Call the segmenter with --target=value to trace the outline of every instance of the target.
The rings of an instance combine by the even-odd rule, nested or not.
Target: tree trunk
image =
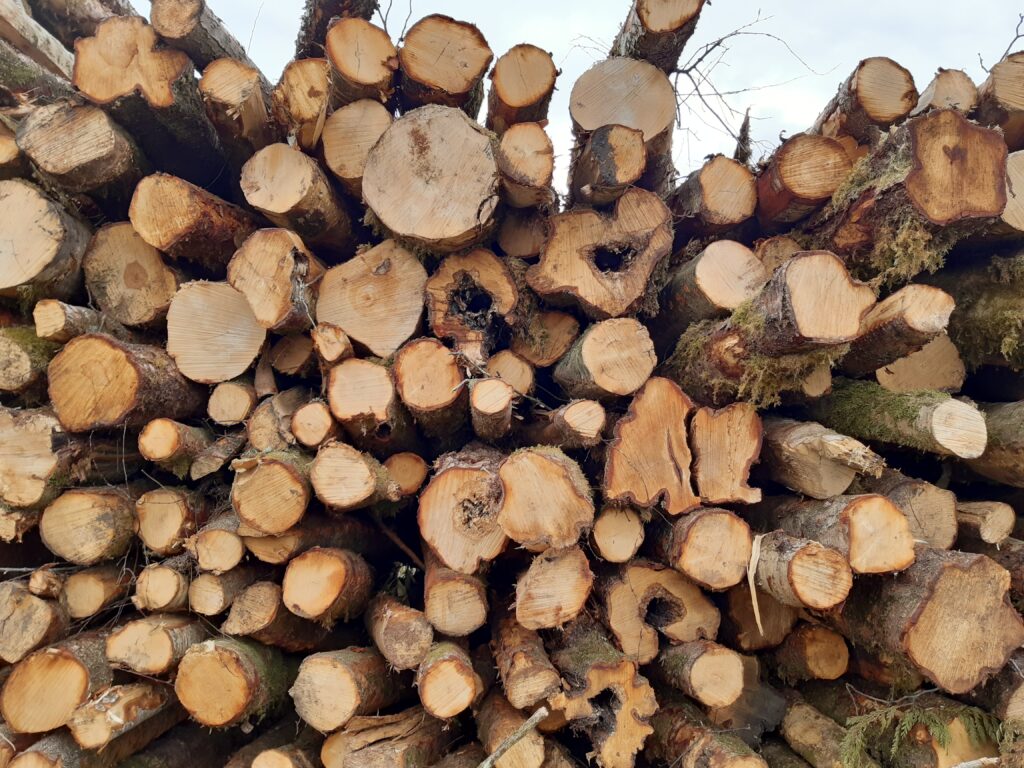
[[[341,729],[355,716],[371,714],[399,702],[403,692],[400,679],[376,649],[352,647],[342,650],[322,652],[307,656],[300,665],[297,677],[289,692],[294,702],[296,711],[303,720],[318,731],[329,733]]]
[[[261,751],[252,762],[252,768],[315,768],[320,764],[319,755],[324,739],[323,735],[318,733],[311,729],[304,729],[294,742]]]
[[[497,60],[489,76],[491,83],[489,92],[486,127],[501,136],[515,124],[527,122],[541,122],[547,119],[550,102],[559,72],[555,66],[551,54],[536,46],[524,43],[512,47]]]
[[[298,524],[305,514],[312,495],[309,476],[312,459],[296,450],[268,452],[240,458],[231,463],[235,472],[231,492],[231,501],[240,523],[257,534],[272,535],[281,534]]]
[[[187,425],[168,418],[157,418],[148,422],[139,434],[139,452],[145,458],[181,479],[188,475],[191,465],[195,458],[207,449],[213,443],[213,435],[207,429]]]
[[[794,695],[790,701],[780,729],[780,734],[792,750],[805,759],[814,768],[841,768],[846,765],[840,755],[840,746],[846,734],[846,729]],[[865,768],[878,768],[878,764],[865,754],[859,754],[859,765]]]
[[[964,552],[969,552],[984,555],[991,559],[1007,570],[1011,576],[1010,585],[1011,602],[1016,606],[1024,606],[1024,542],[1016,538],[1009,537],[999,544],[995,545],[976,540],[965,540],[958,542],[958,548]]]
[[[603,616],[626,657],[640,664],[648,663],[658,655],[659,633],[676,643],[715,638],[720,620],[719,611],[697,586],[675,570],[645,560],[633,560],[600,582],[599,591],[603,599]]]
[[[761,538],[756,572],[756,585],[785,605],[823,611],[839,606],[848,597],[852,584],[851,568],[842,555],[811,540],[791,536],[780,531],[774,531]]]
[[[758,658],[753,656],[740,656],[744,674],[744,685],[742,694],[732,705],[708,709],[708,718],[716,727],[732,732],[748,746],[756,747],[765,733],[776,730],[783,719],[786,707],[785,698],[774,688],[763,681]]]
[[[402,403],[390,370],[384,365],[370,360],[350,358],[331,368],[324,387],[331,411],[354,443],[363,449],[385,456],[396,452],[418,449],[419,443],[411,417]]]
[[[1024,661],[1024,651],[1018,650],[1011,655],[1007,664],[991,678],[968,694],[970,700],[1003,721],[1019,721],[1024,713],[1024,676],[1019,672]]]
[[[473,121],[477,117],[483,98],[483,78],[493,58],[493,54],[485,39],[476,26],[439,14],[432,14],[421,19],[410,27],[404,36],[398,59],[402,74],[400,99],[403,111],[407,112],[425,104],[434,104],[461,108]]]
[[[364,519],[354,514],[347,514],[340,516],[306,515],[297,526],[275,536],[242,536],[247,549],[259,561],[273,565],[284,565],[299,555],[316,546],[348,550],[360,555],[378,557],[386,551],[386,545],[380,541],[377,529]]]
[[[0,39],[0,73],[3,83],[0,87],[0,102],[7,106],[18,106],[25,103],[48,104],[74,95],[73,89],[64,77],[55,74],[47,68],[19,51],[16,47],[4,39]]]
[[[758,200],[756,179],[747,166],[722,155],[714,155],[699,169],[690,174],[672,193],[667,200],[675,221],[675,234],[677,243],[683,238],[707,237],[720,234],[737,228],[753,216]]]
[[[43,599],[30,593],[23,582],[8,581],[0,583],[0,598],[6,608],[0,626],[0,659],[9,664],[15,664],[38,648],[60,640],[68,634],[70,621],[67,611],[58,601]]]
[[[512,329],[511,351],[538,368],[548,367],[559,361],[570,349],[580,332],[580,326],[576,318],[565,312],[544,310],[530,314],[524,325]]]
[[[332,105],[337,108],[364,99],[371,99],[386,104],[390,102],[395,90],[395,73],[398,68],[397,50],[385,30],[359,17],[346,17],[332,21],[327,31],[325,41],[325,52],[332,69]]]
[[[469,387],[470,395],[469,401],[471,420],[476,437],[486,442],[499,442],[509,434],[512,429],[513,419],[513,408],[519,398],[511,385],[499,379],[472,380]]]
[[[335,17],[347,18],[352,17],[369,19],[377,9],[377,0],[306,0],[297,38],[295,55],[297,59],[302,59],[320,54],[325,39],[329,23]]]
[[[246,438],[244,432],[228,433],[218,438],[205,450],[194,459],[190,471],[190,478],[194,481],[200,480],[219,471],[229,463],[244,447],[246,443]]]
[[[12,326],[0,329],[0,393],[12,398],[20,396],[23,400],[34,403],[42,399],[42,390],[46,383],[47,367],[60,348],[58,343],[38,338],[32,326]]]
[[[850,491],[857,493],[876,493],[884,495],[899,507],[908,520],[911,533],[915,541],[922,541],[937,549],[951,549],[957,534],[956,507],[956,498],[953,493],[924,481],[910,478],[895,470],[886,469],[876,478],[861,477]]]
[[[130,739],[133,743],[132,753],[185,719],[186,715],[172,693],[166,686],[148,682],[114,686],[76,710],[68,724],[69,731],[79,746],[88,750],[102,750],[108,760],[118,753],[124,755],[123,746]]]
[[[593,448],[603,441],[607,416],[604,406],[594,400],[583,399],[573,401],[552,411],[534,412],[533,420],[523,422],[520,429],[523,440],[527,443],[556,446],[565,449]]]
[[[65,77],[70,76],[74,61],[74,57],[65,47],[34,19],[27,3],[11,3],[5,8],[5,12],[0,21],[0,34],[2,38],[25,55],[53,73]]]
[[[774,737],[766,740],[761,746],[759,752],[770,768],[810,768],[810,764],[794,752],[781,740]]]
[[[917,105],[910,113],[911,118],[935,109],[952,108],[969,115],[976,107],[978,98],[978,90],[971,78],[961,70],[939,68],[935,76],[926,88],[921,91]]]
[[[643,131],[621,125],[612,124],[599,127],[591,132],[582,146],[578,143],[572,158],[570,172],[570,198],[571,202],[597,206],[606,206],[615,202],[630,188],[639,182],[645,170],[647,159]]]
[[[135,527],[135,501],[141,491],[137,485],[122,488],[108,487],[77,488],[65,492],[45,509],[40,519],[39,528],[43,542],[48,549],[59,557],[79,565],[93,565],[102,561],[121,557],[128,549],[134,537]]]
[[[673,520],[652,524],[649,537],[650,547],[656,561],[665,563],[688,577],[704,589],[719,591],[733,587],[744,578],[750,558],[753,537],[747,522],[728,510],[716,508],[701,508]]]
[[[339,426],[332,416],[328,404],[322,400],[313,400],[298,407],[292,416],[290,430],[299,444],[312,450],[316,450],[320,445],[337,437],[339,432]]]
[[[426,712],[440,719],[449,719],[468,709],[483,691],[483,683],[475,671],[469,654],[458,645],[448,641],[434,643],[421,662],[415,676],[415,682],[421,702]]]
[[[765,768],[766,764],[762,758],[736,736],[730,733],[719,732],[711,726],[698,708],[682,697],[674,697],[664,704],[650,720],[654,731],[645,747],[645,755],[651,761],[668,762],[679,759],[686,765],[699,765],[711,768]]]
[[[875,378],[881,386],[891,391],[900,392],[908,392],[924,389],[955,393],[962,389],[966,378],[966,369],[959,350],[944,331],[920,349],[875,371]]]
[[[161,39],[169,45],[187,53],[197,69],[202,70],[216,59],[232,59],[254,68],[255,64],[249,59],[245,48],[231,33],[214,13],[204,0],[154,0],[150,12],[150,20],[154,29]],[[261,87],[268,92],[270,85],[264,80]]]
[[[360,615],[367,606],[372,594],[374,577],[373,570],[361,556],[349,550],[316,546],[299,555],[288,563],[283,582],[283,600],[289,611],[298,616],[330,626],[338,620],[347,621]]]
[[[211,633],[204,623],[191,617],[171,614],[154,614],[125,624],[113,631],[106,640],[105,655],[113,666],[144,676],[163,676],[174,672],[184,655],[192,646],[205,640]]]
[[[91,308],[70,305],[53,299],[43,299],[38,301],[33,309],[33,318],[36,336],[40,339],[60,343],[65,343],[75,337],[89,333],[106,333],[123,341],[136,341],[136,336],[117,321]]]
[[[378,593],[370,602],[365,615],[367,628],[377,647],[393,668],[401,670],[418,668],[433,644],[433,629],[422,612],[403,603],[396,598],[386,593]]]
[[[488,603],[485,581],[481,576],[460,573],[443,565],[438,558],[428,547],[424,547],[425,572],[423,589],[424,599],[424,614],[437,633],[451,637],[466,637],[487,623]]]
[[[1024,487],[1024,470],[1021,465],[1021,458],[1024,453],[1024,400],[1013,403],[994,403],[981,405],[988,431],[988,442],[982,454],[968,463],[972,470],[989,479],[1016,487]]]
[[[648,61],[669,74],[676,70],[682,50],[693,34],[705,0],[678,0],[661,6],[655,6],[639,1],[632,4],[628,15],[611,46],[610,56],[625,56]]]
[[[198,492],[183,488],[165,487],[146,492],[136,502],[136,515],[138,523],[138,536],[148,549],[160,556],[173,556],[183,551],[185,540],[195,532],[199,526],[206,522],[210,510],[205,496]]]
[[[493,754],[497,748],[526,722],[526,717],[514,708],[501,692],[494,690],[483,701],[474,713],[477,726],[477,735],[487,754]],[[535,730],[531,730],[521,739],[515,743],[493,764],[499,768],[541,768],[544,764],[545,750],[543,736]]]
[[[590,595],[594,580],[587,557],[579,546],[572,546],[565,549],[550,548],[534,557],[529,567],[519,578],[516,584],[515,609],[516,621],[524,628],[530,630],[560,627],[572,620],[582,611]]]

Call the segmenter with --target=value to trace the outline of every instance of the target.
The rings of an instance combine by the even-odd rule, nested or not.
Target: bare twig
[[[422,559],[393,531],[385,525],[378,515],[374,515],[374,519],[381,532],[405,554],[416,566],[425,571],[426,567]]]
[[[1001,759],[997,757],[984,757],[960,763],[951,768],[982,768],[985,766],[995,766],[1001,764]]]
[[[998,59],[996,63],[1000,62],[1008,56],[1017,43],[1024,38],[1024,13],[1019,15],[1017,24],[1015,28],[1014,36],[1002,54]],[[985,66],[980,52],[978,55],[979,60],[979,64],[985,72],[990,72],[990,68]]]
[[[550,714],[546,706],[541,706],[518,728],[512,733],[483,761],[476,768],[493,768],[496,762],[500,758],[517,743],[535,729],[538,724]]]

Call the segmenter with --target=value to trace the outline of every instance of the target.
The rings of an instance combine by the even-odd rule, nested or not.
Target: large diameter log
[[[753,216],[758,201],[756,181],[752,173],[745,165],[722,155],[715,155],[700,168],[689,175],[669,196],[667,203],[673,213],[677,243],[680,236],[703,237],[719,234],[738,227]]]
[[[849,595],[852,585],[852,570],[843,555],[812,540],[794,537],[779,530],[762,536],[757,544],[758,550],[755,578],[756,586],[785,605],[825,611],[840,605]]]
[[[175,259],[185,259],[198,265],[211,274],[221,276],[234,251],[256,227],[256,219],[251,214],[180,178],[164,173],[157,173],[144,178],[136,188],[129,211],[129,217],[135,230],[148,244]]]
[[[635,0],[611,47],[610,56],[625,56],[648,61],[669,74],[675,71],[683,48],[694,33],[699,16],[705,0],[673,0],[669,2],[653,3],[642,0]]]
[[[403,37],[403,44],[398,54],[398,62],[402,70],[401,101],[403,110],[408,111],[423,105],[435,104],[461,108],[474,121],[482,104],[483,78],[493,58],[493,54],[484,37],[476,26],[439,14],[432,14],[421,19],[410,27]]]
[[[742,519],[728,510],[716,508],[701,508],[668,522],[663,522],[652,527],[648,538],[653,554],[659,562],[664,562],[685,575],[704,588],[715,591],[725,590],[738,584],[744,577],[750,560],[753,538],[749,525]]]
[[[519,578],[516,584],[515,612],[516,620],[522,627],[531,630],[560,627],[575,618],[583,609],[590,595],[594,579],[589,562],[583,550],[576,546],[563,549],[551,548],[535,556],[529,567]]]
[[[570,171],[570,192],[572,201],[598,206],[611,204],[641,179],[646,165],[647,158],[642,131],[620,125],[604,125],[591,132],[583,146],[574,153]],[[502,233],[508,234],[504,226],[498,236],[500,243]]]
[[[111,219],[124,219],[134,186],[148,170],[148,164],[131,138],[102,110],[92,106],[66,103],[37,108],[18,126],[18,146],[31,160],[44,177],[74,195],[85,195]]]
[[[663,501],[665,511],[672,516],[682,514],[700,505],[700,498],[694,493],[690,477],[691,454],[685,428],[687,417],[694,407],[687,395],[672,381],[658,376],[649,380],[635,396],[625,416],[616,423],[613,440],[608,449],[604,471],[603,488],[607,499],[646,508]]]
[[[382,655],[374,648],[353,647],[342,650],[317,653],[306,657],[300,665],[297,676],[289,692],[299,716],[307,723],[320,732],[329,733],[344,727],[351,717],[370,714],[399,702],[402,692],[399,679]]]
[[[461,729],[457,721],[446,723],[429,715],[421,707],[417,706],[395,714],[352,718],[346,728],[326,738],[319,756],[325,768],[424,768],[438,761],[459,737]]]
[[[774,153],[757,180],[757,216],[763,226],[785,226],[801,220],[823,207],[851,173],[852,163],[842,145],[833,139],[814,135],[798,134],[786,140]]]
[[[112,672],[104,653],[105,637],[98,633],[84,633],[37,652],[25,658],[13,669],[0,695],[0,712],[8,726],[19,732],[40,733],[58,728],[68,722],[77,708],[83,704],[95,693],[108,687],[112,681]],[[46,696],[40,696],[40,691],[46,691]]]
[[[247,56],[245,47],[237,40],[214,13],[205,0],[156,0],[151,5],[149,16],[153,28],[163,41],[169,45],[188,54],[196,69],[203,70],[213,61],[219,59],[232,59],[252,67],[256,66]],[[269,91],[269,85],[264,81],[262,88]]]
[[[7,581],[0,584],[0,597],[7,609],[0,625],[0,659],[9,664],[16,663],[36,649],[62,639],[68,632],[70,623],[68,613],[58,601],[46,600],[31,593],[23,582]]]
[[[989,439],[982,454],[968,463],[972,470],[989,479],[1016,487],[1024,487],[1024,470],[1021,465],[1021,458],[1024,453],[1024,400],[1013,403],[980,404],[988,431]]]
[[[496,61],[489,75],[491,82],[489,93],[486,126],[500,136],[513,125],[524,122],[539,122],[547,119],[548,111],[558,73],[550,53],[533,45],[523,43],[512,47]]]
[[[295,673],[277,650],[252,641],[221,637],[193,645],[180,662],[174,690],[182,704],[194,720],[210,727],[225,727],[268,712],[283,699]]]
[[[671,146],[676,107],[675,94],[667,75],[648,62],[615,55],[594,65],[576,81],[570,95],[570,114],[578,144],[589,134],[602,126],[616,124],[642,131],[647,157],[647,165],[639,185],[664,197],[670,192],[674,174],[671,157]]]
[[[887,57],[873,57],[861,61],[817,119],[810,132],[834,138],[851,137],[857,144],[871,144],[877,141],[882,131],[905,118],[918,103],[918,94],[913,78],[908,70]]]
[[[0,295],[24,298],[29,305],[38,298],[68,299],[75,295],[82,283],[81,262],[89,240],[88,227],[47,196],[35,185],[20,179],[0,180],[0,203],[6,212],[3,225],[3,246],[0,252]]]
[[[887,282],[904,281],[923,271],[935,271],[942,264],[949,250],[965,237],[980,230],[1003,212],[1006,202],[1006,146],[997,132],[971,123],[957,110],[943,109],[915,118],[893,129],[861,164],[825,211],[808,225],[812,243],[832,250],[863,272]],[[942,148],[960,146],[961,151],[948,156]]]
[[[304,151],[311,152],[315,150],[320,141],[329,106],[330,88],[330,66],[326,58],[306,58],[289,62],[285,67],[280,80],[271,95],[273,116],[276,122],[284,127],[288,138]]]
[[[941,455],[950,455],[968,459],[978,458],[984,452],[987,441],[986,419],[974,405],[952,398],[944,393],[926,391],[905,393],[890,392],[874,382],[839,379],[834,382],[832,391],[813,403],[809,411],[818,421],[840,432],[857,438],[904,446]]]
[[[56,555],[79,565],[91,565],[124,555],[133,539],[136,525],[134,512],[135,500],[132,488],[97,487],[93,488],[78,488],[64,492],[44,510],[39,523],[41,536],[46,547]]]
[[[617,200],[611,212],[601,213],[585,209],[577,209],[553,216],[548,220],[549,232],[538,263],[527,270],[526,281],[541,297],[551,302],[576,306],[589,316],[598,319],[621,316],[635,310],[643,299],[649,279],[657,267],[670,253],[672,246],[671,214],[663,202],[655,195],[641,189],[630,189]]]
[[[365,202],[384,228],[394,237],[430,252],[448,253],[477,243],[492,230],[499,178],[496,160],[497,145],[492,137],[457,109],[431,104],[402,116],[388,129],[370,152],[364,170],[362,188]],[[454,145],[461,147],[461,152],[451,153],[448,148]]]
[[[75,64],[71,82],[87,99],[105,109],[133,135],[147,157],[158,166],[198,184],[206,185],[216,182],[223,166],[218,137],[203,108],[194,73],[194,64],[184,52],[159,47],[155,30],[139,16],[118,16],[106,20],[97,26],[94,36],[80,39],[75,43]]]
[[[987,78],[978,88],[978,102],[976,117],[981,124],[1001,127],[1007,147],[1013,151],[1024,149],[1024,104],[1017,86],[1021,73],[1024,69],[1024,52],[1018,51],[1010,54],[993,66]]]
[[[951,693],[963,693],[973,688],[1002,666],[1024,639],[1024,624],[1009,602],[1010,573],[985,556],[918,547],[915,563],[894,579],[886,577],[859,583],[842,609],[840,629],[851,641],[904,660],[941,688]],[[934,631],[939,626],[957,628],[955,633]]]
[[[207,638],[210,630],[201,622],[192,617],[170,614],[155,614],[128,623],[116,629],[107,637],[105,651],[107,659],[113,666],[146,676],[159,676],[173,672],[189,648]]]
[[[393,116],[383,104],[373,99],[364,98],[335,110],[325,122],[322,135],[322,147],[324,163],[347,192],[357,198],[361,198],[362,179],[368,154],[373,146],[393,122]]]

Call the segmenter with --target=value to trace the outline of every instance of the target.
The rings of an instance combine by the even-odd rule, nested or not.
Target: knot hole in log
[[[631,265],[637,252],[638,248],[624,243],[614,243],[612,244],[602,244],[595,247],[592,256],[593,262],[596,268],[605,273],[619,273],[628,269]],[[642,250],[642,246],[638,249]]]

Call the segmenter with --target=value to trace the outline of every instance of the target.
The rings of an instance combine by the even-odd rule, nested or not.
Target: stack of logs
[[[686,768],[940,768],[1024,761],[1024,492],[1024,315],[1024,52],[1007,55],[978,87],[961,71],[941,70],[920,94],[909,71],[887,57],[862,60],[815,123],[753,166],[743,145],[679,179],[670,159],[677,98],[669,82],[704,0],[636,0],[606,57],[570,86],[575,144],[565,196],[556,192],[546,118],[559,73],[548,52],[524,42],[496,58],[475,25],[436,14],[415,21],[397,47],[367,0],[308,0],[294,59],[273,86],[203,0],[153,0],[149,22],[121,0],[6,0],[0,9],[0,552],[5,580],[0,583],[0,768],[342,768],[558,768],[680,764]]]

